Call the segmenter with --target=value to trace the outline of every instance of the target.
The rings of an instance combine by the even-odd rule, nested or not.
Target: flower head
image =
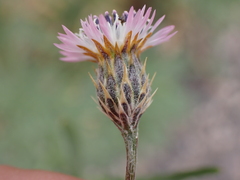
[[[153,33],[163,20],[164,16],[159,19],[153,24],[156,11],[151,14],[152,8],[148,8],[145,12],[145,6],[136,12],[132,6],[128,13],[126,10],[120,17],[114,9],[111,15],[107,12],[98,16],[94,16],[90,15],[85,21],[81,20],[82,27],[76,35],[64,26],[63,27],[66,34],[59,33],[58,39],[63,43],[54,45],[63,51],[59,51],[65,56],[60,60],[72,62],[90,60],[98,63],[98,67],[96,71],[97,75],[96,81],[91,77],[97,90],[98,101],[102,110],[115,124],[121,130],[132,130],[137,128],[139,119],[142,114],[151,103],[153,95],[150,88],[151,82],[145,72],[146,62],[142,64],[139,58],[140,53],[150,47],[157,45],[170,39],[176,32],[170,34],[175,26],[168,26]]]
[[[130,12],[124,11],[121,17],[118,15],[117,11],[113,10],[112,16],[107,12],[98,16],[94,16],[90,15],[85,21],[80,20],[82,28],[80,28],[79,33],[74,34],[67,28],[64,25],[63,28],[66,34],[59,33],[58,37],[62,44],[55,44],[58,48],[63,50],[59,52],[65,56],[60,60],[67,61],[81,61],[90,60],[98,62],[100,58],[110,56],[115,53],[129,52],[133,49],[137,55],[143,51],[148,48],[162,43],[170,39],[176,32],[169,34],[174,28],[174,26],[168,26],[164,28],[159,30],[154,34],[153,33],[157,28],[163,20],[165,16],[164,16],[157,20],[154,25],[153,22],[155,16],[156,10],[151,14],[152,8],[150,7],[145,12],[145,6],[136,12],[132,6],[129,11]]]

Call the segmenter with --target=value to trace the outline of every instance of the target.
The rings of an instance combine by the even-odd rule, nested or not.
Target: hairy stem
[[[127,160],[126,165],[126,173],[125,180],[135,180],[136,165],[137,159],[137,154],[138,136],[138,128],[134,129],[123,132],[122,131],[122,136],[123,136],[126,148],[126,156]]]

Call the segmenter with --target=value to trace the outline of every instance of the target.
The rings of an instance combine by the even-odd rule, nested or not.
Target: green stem
[[[122,131],[122,136],[123,136],[126,148],[126,156],[127,160],[126,165],[126,171],[125,180],[135,180],[136,165],[137,159],[137,154],[138,136],[138,128],[132,130],[130,130],[123,132]]]

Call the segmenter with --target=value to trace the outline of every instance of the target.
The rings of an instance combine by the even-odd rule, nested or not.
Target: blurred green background
[[[90,62],[70,63],[58,61],[60,55],[52,43],[58,43],[57,32],[62,32],[62,23],[74,32],[78,32],[79,25],[79,19],[83,19],[90,14],[98,14],[115,9],[120,13],[128,9],[132,4],[137,10],[145,4],[157,10],[157,18],[167,14],[161,27],[174,24],[178,33],[168,42],[148,50],[141,55],[142,59],[148,58],[147,72],[151,74],[158,72],[153,84],[153,89],[159,88],[153,103],[141,119],[140,127],[138,176],[144,179],[180,172],[190,171],[204,167],[220,167],[220,173],[216,175],[196,177],[190,179],[227,180],[225,179],[239,180],[240,158],[239,129],[230,129],[239,127],[239,109],[240,105],[239,84],[239,64],[240,38],[239,30],[240,4],[239,0],[217,0],[213,1],[201,0],[101,0],[34,0],[0,0],[0,164],[6,164],[23,168],[43,169],[65,173],[87,179],[106,179],[123,178],[125,166],[125,150],[123,141],[120,134],[111,121],[97,109],[96,105],[91,96],[95,97],[95,89],[89,77],[88,72],[94,75],[95,64]],[[216,115],[223,112],[234,107],[234,116],[225,113],[220,124]],[[214,127],[217,133],[211,134]],[[228,123],[233,121],[232,127],[224,121]],[[230,91],[230,87],[236,88]],[[226,103],[231,104],[225,107]]]

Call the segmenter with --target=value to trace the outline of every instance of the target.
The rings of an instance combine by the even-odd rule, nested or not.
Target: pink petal
[[[132,6],[129,11],[127,20],[126,21],[126,27],[128,29],[126,29],[128,33],[132,28],[131,27],[133,26],[133,22],[134,16],[133,18],[134,14],[134,10],[133,6]]]
[[[165,15],[163,16],[159,19],[158,20],[151,29],[150,33],[151,32],[152,32],[158,27],[165,17]]]
[[[152,8],[148,8],[148,9],[144,17],[142,18],[144,19],[139,19],[139,21],[136,25],[135,29],[139,31],[139,30],[143,29],[144,25],[148,22],[147,21],[149,18],[151,11]]]
[[[108,41],[109,39],[111,43],[112,42],[111,29],[109,24],[106,20],[104,16],[101,14],[99,17],[99,24],[100,28],[103,33],[108,39]]]
[[[91,58],[81,53],[73,53],[64,51],[60,51],[61,54],[67,57],[63,57],[59,59],[63,61],[73,62],[82,61],[90,59]]]
[[[81,49],[79,47],[75,46],[68,46],[64,44],[58,44],[54,43],[55,46],[60,49],[65,51],[74,52],[81,52]]]
[[[154,19],[156,12],[156,11],[155,9],[148,23],[141,34],[144,36],[146,36],[146,34],[148,31]],[[142,36],[141,37],[142,39]]]
[[[155,46],[167,41],[177,33],[177,31],[169,35],[165,36],[161,36],[151,41],[147,41],[143,48],[144,49],[146,47],[151,46]]]
[[[165,27],[161,29],[157,32],[151,37],[150,36],[149,40],[153,40],[158,38],[162,36],[164,36],[170,33],[175,27],[176,26],[171,25],[166,27]]]
[[[62,26],[65,32],[68,36],[70,39],[75,39],[78,37],[73,33],[68,29],[68,28],[63,25]]]
[[[93,39],[98,40],[96,41],[100,42],[102,41],[101,37],[102,39],[102,34],[100,32],[97,28],[95,22],[94,24],[92,16],[89,16],[89,22],[90,28],[89,28],[91,31]]]

